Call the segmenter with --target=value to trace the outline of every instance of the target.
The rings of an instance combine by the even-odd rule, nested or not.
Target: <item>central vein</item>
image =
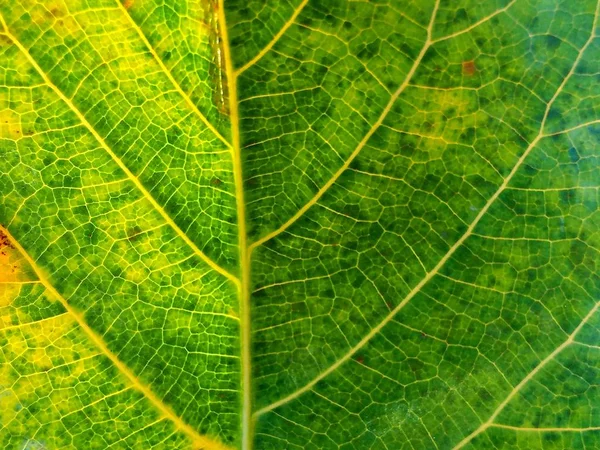
[[[251,427],[252,409],[251,370],[251,353],[250,349],[251,337],[250,288],[250,254],[247,237],[242,167],[237,89],[237,80],[232,61],[225,17],[224,0],[219,0],[218,7],[218,22],[220,26],[220,35],[223,41],[223,49],[227,82],[228,81],[233,161],[233,170],[236,193],[238,228],[240,276],[239,290],[240,306],[241,366],[241,386],[242,396],[241,419],[241,450],[250,450],[252,446],[252,431]]]

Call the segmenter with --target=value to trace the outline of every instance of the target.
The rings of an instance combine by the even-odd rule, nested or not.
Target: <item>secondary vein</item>
[[[172,228],[201,259],[213,269],[238,285],[240,280],[235,276],[219,265],[198,248],[196,244],[189,238],[159,204],[139,180],[113,151],[86,118],[83,114],[67,96],[54,84],[25,47],[10,31],[3,17],[0,14],[0,21],[5,31],[6,36],[15,44],[44,80],[45,82],[75,114],[83,125],[87,128],[101,146],[111,157],[123,171],[155,209]]]
[[[597,9],[590,37],[580,50],[572,65],[570,70],[556,90],[546,107],[537,135],[530,143],[503,182],[483,207],[464,233],[452,246],[432,270],[425,275],[421,280],[389,314],[366,334],[360,341],[326,369],[302,387],[285,397],[266,406],[255,412],[257,417],[293,400],[311,389],[321,380],[330,374],[351,358],[355,353],[363,347],[389,323],[397,313],[417,295],[421,290],[445,265],[455,252],[472,234],[476,226],[508,185],[525,160],[541,139],[548,136],[544,132],[545,124],[553,104],[574,72],[585,51],[594,39],[598,13]],[[432,17],[428,34],[431,38],[431,28],[435,19],[435,13],[439,4],[438,0]],[[269,235],[252,245],[260,245]],[[432,42],[429,38],[424,47],[425,50]],[[322,195],[321,191],[317,196]],[[598,5],[600,9],[600,0]]]
[[[202,121],[206,127],[210,129],[216,137],[220,140],[229,148],[232,146],[209,121],[200,111],[196,105],[185,92],[180,85],[174,78],[170,71],[159,57],[156,51],[145,35],[140,26],[136,23],[131,15],[119,0],[115,0],[123,14],[125,15],[132,26],[136,31],[162,70],[178,92],[190,107]]]
[[[267,53],[268,53],[271,49],[279,40],[285,33],[289,27],[290,27],[294,24],[296,19],[305,7],[309,0],[302,0],[302,1],[295,10],[290,18],[279,31],[265,47],[254,57],[243,66],[236,70],[234,73],[235,76],[238,76],[250,67],[255,64]]]
[[[111,351],[103,340],[86,322],[83,316],[79,311],[75,310],[50,282],[46,275],[38,266],[36,262],[6,228],[0,227],[0,231],[6,235],[14,247],[19,251],[29,264],[46,290],[52,294],[75,320],[81,329],[87,334],[90,339],[101,351],[130,382],[133,386],[145,396],[160,412],[165,417],[172,421],[176,427],[192,439],[195,445],[200,445],[207,449],[224,450],[229,449],[225,445],[200,434],[192,427],[175,414],[172,409],[168,406],[144,383]]]

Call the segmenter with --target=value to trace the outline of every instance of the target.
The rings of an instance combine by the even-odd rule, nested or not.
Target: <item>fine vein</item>
[[[267,53],[271,50],[271,49],[294,23],[296,19],[308,2],[308,0],[302,0],[288,21],[284,25],[280,30],[264,48],[254,57],[243,66],[236,70],[234,73],[235,76],[238,76],[250,67],[255,64]]]
[[[299,219],[302,215],[318,202],[325,193],[340,177],[362,150],[370,138],[382,124],[397,99],[409,84],[426,52],[430,47],[438,42],[445,40],[471,30],[481,25],[497,15],[507,10],[514,4],[516,0],[512,0],[508,5],[473,24],[466,29],[447,36],[436,39],[432,39],[433,25],[433,21],[430,21],[427,31],[427,39],[425,44],[399,88],[394,93],[378,119],[348,158],[344,164],[312,198],[299,210],[283,224],[279,227],[251,244],[250,248],[253,249],[265,243],[283,232]],[[437,4],[435,11],[437,13]]]
[[[241,381],[242,402],[241,407],[241,442],[242,450],[250,450],[252,446],[252,401],[251,378],[251,326],[250,303],[250,254],[247,242],[246,218],[242,166],[237,89],[237,80],[234,71],[225,15],[224,0],[219,0],[218,11],[218,19],[222,40],[226,74],[228,81],[233,157],[233,169],[236,193],[240,268],[240,282],[238,286],[240,305],[241,373]]]
[[[543,360],[530,372],[520,382],[507,396],[504,400],[494,411],[487,421],[483,423],[474,431],[462,440],[453,450],[457,450],[462,448],[470,442],[474,438],[488,428],[492,426],[495,420],[508,404],[534,376],[538,373],[551,361],[568,346],[573,343],[577,334],[596,312],[600,306],[599,301],[588,313],[579,324],[568,338],[550,354]],[[494,426],[508,428],[510,427],[498,424]]]
[[[143,382],[114,354],[100,336],[90,328],[82,314],[73,308],[61,294],[56,289],[50,282],[44,273],[33,259],[7,229],[0,227],[0,232],[4,233],[15,247],[23,256],[48,292],[52,294],[75,320],[84,332],[88,335],[90,339],[128,380],[139,391],[159,410],[162,415],[172,421],[176,427],[191,438],[195,445],[200,445],[204,448],[219,450],[224,450],[228,448],[222,444],[198,433],[195,429],[186,423],[168,406]]]
[[[335,362],[305,385],[287,396],[255,412],[255,416],[259,416],[280,406],[287,403],[313,388],[318,382],[334,371],[347,361],[359,350],[363,347],[389,323],[393,318],[441,269],[457,250],[473,232],[478,223],[505,189],[535,146],[545,137],[544,130],[547,118],[554,102],[574,72],[582,56],[595,37],[594,33],[598,12],[597,10],[590,38],[580,50],[570,70],[561,83],[547,105],[537,135],[528,146],[501,185],[484,206],[464,233],[440,260],[437,264],[380,323],[373,328],[353,347]],[[429,28],[428,35],[431,36],[431,30],[435,17],[435,9]],[[267,239],[264,238],[254,244],[259,245]],[[429,38],[424,48],[425,50],[430,44]]]
[[[48,85],[75,114],[82,123],[117,164],[162,217],[193,251],[213,269],[226,277],[238,285],[239,281],[235,276],[219,265],[198,248],[196,244],[186,235],[146,189],[138,179],[112,150],[104,140],[75,105],[50,79],[24,46],[9,30],[2,16],[0,16],[0,22],[3,26],[6,34],[20,50]]]
[[[232,146],[208,120],[200,111],[196,105],[185,92],[180,85],[174,78],[170,71],[159,57],[157,53],[143,32],[140,26],[136,23],[131,15],[119,0],[115,0],[122,12],[127,18],[132,26],[135,30],[165,74],[178,92],[190,107],[202,121],[206,127],[210,129],[217,138],[230,148]]]

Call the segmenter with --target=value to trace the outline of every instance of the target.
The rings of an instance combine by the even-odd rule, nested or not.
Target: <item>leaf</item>
[[[346,448],[485,449],[600,448],[599,374],[600,301],[599,171],[598,5],[590,0],[571,2],[538,0],[374,2],[296,0],[161,2],[156,0],[13,2],[1,0],[0,43],[0,343],[0,440],[4,448],[329,449]]]

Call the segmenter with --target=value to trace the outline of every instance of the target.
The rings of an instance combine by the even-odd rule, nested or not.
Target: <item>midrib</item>
[[[251,380],[251,327],[250,304],[250,254],[247,237],[245,204],[243,182],[237,89],[237,76],[233,67],[228,36],[224,5],[224,0],[219,0],[218,11],[218,20],[222,42],[228,87],[231,127],[233,170],[236,194],[240,268],[240,282],[238,286],[240,305],[241,370],[241,388],[242,394],[241,417],[241,450],[252,450],[252,403]]]

